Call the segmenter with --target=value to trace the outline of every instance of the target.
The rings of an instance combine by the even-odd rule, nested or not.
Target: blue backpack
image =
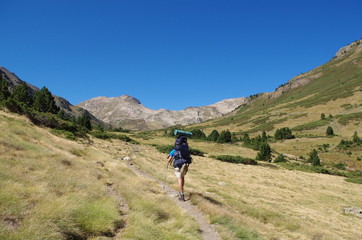
[[[191,156],[190,155],[189,149],[187,141],[187,137],[183,136],[179,136],[175,141],[175,145],[174,147],[175,151],[174,156],[174,167],[177,168],[175,167],[181,168],[183,164],[191,164],[192,160]]]

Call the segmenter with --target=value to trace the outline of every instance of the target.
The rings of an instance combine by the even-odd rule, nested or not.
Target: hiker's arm
[[[168,160],[167,164],[171,164],[172,160],[173,157],[169,155],[168,154],[167,160]]]

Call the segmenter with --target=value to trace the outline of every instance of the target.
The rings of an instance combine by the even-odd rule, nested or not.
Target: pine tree
[[[263,142],[260,146],[259,153],[257,155],[256,160],[269,161],[271,161],[271,149],[269,145],[270,144],[264,143]]]
[[[360,143],[361,141],[361,140],[358,135],[356,130],[353,135],[353,143]]]
[[[92,127],[89,115],[86,113],[85,112],[82,116],[78,117],[77,122],[80,125],[84,127],[89,130],[92,130]]]
[[[55,100],[50,91],[45,87],[43,87],[43,88],[35,93],[34,98],[33,108],[37,111],[42,112],[48,112],[56,114],[59,110],[59,109],[56,105]]]
[[[308,162],[312,163],[313,166],[318,166],[322,165],[320,163],[320,159],[318,155],[318,152],[314,149],[313,148],[312,152],[309,153],[309,157]]]
[[[26,83],[22,83],[22,84],[16,86],[13,92],[13,96],[14,100],[18,101],[19,102],[24,103],[29,106],[31,106],[33,100],[31,95],[29,91],[29,88]]]
[[[262,133],[261,140],[264,142],[268,141],[267,140],[267,135],[265,131],[265,129]]]
[[[217,141],[220,134],[219,133],[217,130],[213,130],[210,134],[210,135],[207,136],[207,140],[209,141],[213,141],[215,142]]]
[[[2,77],[2,79],[0,81],[0,102],[2,102],[8,99],[11,95],[11,93],[10,93],[7,79],[6,79]]]
[[[334,136],[334,132],[332,127],[330,126],[328,126],[326,130],[326,136]]]
[[[225,130],[227,131],[222,131],[217,140],[218,143],[230,143],[231,141],[231,134],[229,130]]]
[[[249,145],[251,141],[249,136],[248,133],[244,133],[242,139],[241,139],[244,143],[244,145]]]
[[[205,139],[206,137],[206,136],[202,130],[198,129],[195,129],[191,131],[192,133],[192,137],[196,139]]]

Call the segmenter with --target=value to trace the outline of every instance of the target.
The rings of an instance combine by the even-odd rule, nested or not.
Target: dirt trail
[[[106,145],[100,145],[96,147],[114,156],[114,159],[121,161],[127,161],[126,165],[138,175],[141,177],[146,178],[157,183],[162,189],[169,197],[173,201],[188,214],[194,218],[199,226],[200,232],[203,239],[208,240],[219,240],[221,239],[216,231],[212,225],[207,221],[205,216],[194,206],[188,201],[178,201],[178,192],[169,187],[168,185],[161,181],[144,172],[138,168],[132,160],[123,160],[123,158],[119,158],[119,152],[115,154],[113,146]],[[139,146],[135,145],[128,145],[128,150],[131,150],[127,153],[133,158],[137,156],[140,151]],[[120,202],[125,203],[125,202],[118,193],[116,193],[112,187],[109,188],[110,192],[117,195],[116,197]],[[129,212],[128,206],[123,206],[123,212],[127,215],[128,210]],[[121,231],[117,231],[116,239],[119,235]]]
[[[147,178],[153,181],[157,182],[164,191],[177,205],[183,209],[191,216],[195,219],[199,226],[202,237],[206,240],[220,240],[220,238],[218,234],[212,225],[208,222],[203,214],[194,206],[188,201],[182,202],[184,201],[179,201],[177,197],[178,196],[178,192],[174,190],[164,183],[153,177],[145,173],[141,170],[137,168],[137,167],[134,163],[128,162],[128,166],[138,175],[142,177]]]

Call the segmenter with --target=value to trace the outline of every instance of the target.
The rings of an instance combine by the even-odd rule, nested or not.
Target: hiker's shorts
[[[181,178],[185,176],[187,174],[188,170],[188,168],[189,164],[183,164],[181,168],[182,169],[178,168],[173,169],[175,170],[175,174],[177,178]]]

